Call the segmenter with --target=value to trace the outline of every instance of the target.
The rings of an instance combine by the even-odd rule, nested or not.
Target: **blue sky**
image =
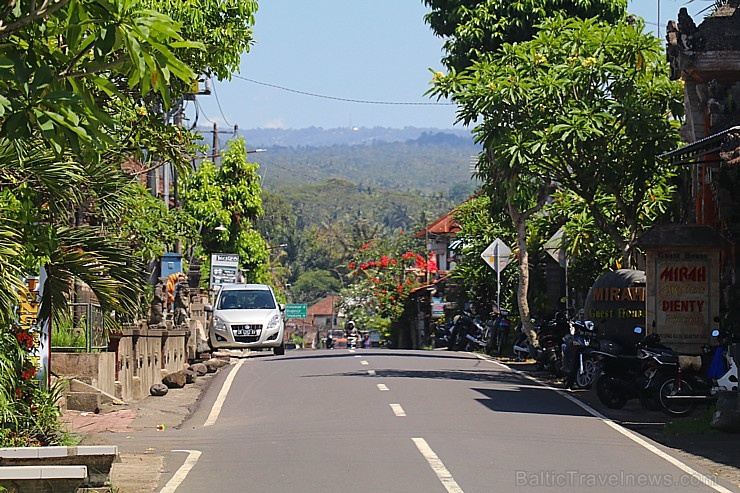
[[[429,88],[430,69],[441,70],[442,41],[434,36],[423,20],[426,9],[421,0],[316,0],[309,2],[294,0],[262,0],[254,28],[255,43],[250,52],[242,55],[241,72],[228,82],[214,82],[211,96],[198,96],[197,127],[210,129],[215,121],[219,128],[292,128],[321,127],[325,128],[370,127],[415,127],[452,128],[454,121],[454,106],[446,104],[437,105],[423,93]],[[631,0],[630,11],[644,18],[649,28],[662,37],[668,20],[675,19],[680,7],[686,5],[693,15],[708,5],[709,1],[665,0]],[[190,126],[195,122],[195,108],[191,102],[187,112]],[[703,16],[694,15],[698,25]],[[420,104],[383,104],[379,103],[424,103]]]

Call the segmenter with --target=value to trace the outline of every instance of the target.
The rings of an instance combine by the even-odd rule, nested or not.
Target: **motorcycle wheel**
[[[508,338],[508,333],[504,332],[500,332],[502,333],[498,333],[497,341],[498,351],[498,355],[501,356],[506,345]]]
[[[611,409],[621,409],[626,405],[628,398],[624,393],[611,384],[610,379],[607,377],[598,379],[595,384],[595,389],[599,400],[607,407]]]
[[[486,343],[484,349],[485,354],[492,356],[494,355],[494,343],[493,338],[491,334],[487,334],[485,339]]]
[[[696,401],[680,399],[670,399],[669,396],[682,395],[692,395],[692,389],[688,382],[683,381],[681,390],[677,389],[676,379],[670,378],[661,385],[658,395],[661,408],[666,414],[676,417],[686,416],[692,413],[696,406]]]
[[[563,377],[563,363],[561,357],[555,352],[550,352],[549,359],[547,367],[549,373],[556,377]]]
[[[597,367],[595,363],[592,359],[588,358],[583,360],[583,372],[577,370],[575,377],[575,385],[579,388],[586,388],[590,387],[593,383],[597,371]]]

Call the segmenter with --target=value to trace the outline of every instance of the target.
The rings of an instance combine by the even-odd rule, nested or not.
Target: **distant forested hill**
[[[417,139],[423,134],[444,134],[457,136],[467,141],[471,141],[471,131],[466,128],[441,129],[412,127],[398,128],[376,127],[351,127],[327,129],[319,127],[310,127],[301,129],[268,129],[262,128],[243,130],[239,130],[239,134],[245,138],[250,148],[291,147],[323,147],[332,146],[368,144],[375,142],[400,142]],[[203,133],[209,133],[210,129],[204,129]]]
[[[376,129],[357,134],[348,129],[325,130],[321,129],[306,129],[302,131],[281,131],[289,134],[268,133],[248,130],[242,132],[250,149],[264,148],[265,152],[250,155],[250,160],[259,163],[264,189],[273,191],[310,183],[322,183],[332,178],[345,179],[364,189],[376,191],[384,189],[420,192],[424,194],[441,194],[449,198],[464,200],[476,186],[471,174],[471,163],[479,151],[469,134],[450,131],[428,131],[421,129]],[[349,144],[330,144],[332,134],[340,141],[347,141],[343,134],[370,139],[359,143]],[[276,142],[323,142],[324,145],[285,145],[271,144],[264,139]],[[401,136],[412,136],[412,139],[401,140]]]
[[[249,155],[249,160],[260,165],[258,172],[262,178],[264,214],[255,225],[270,245],[287,245],[282,252],[280,271],[273,269],[278,284],[290,283],[292,299],[308,303],[319,299],[327,293],[339,291],[347,282],[348,264],[362,244],[384,238],[399,239],[401,232],[411,236],[470,197],[478,186],[471,173],[471,165],[479,151],[468,131],[421,129],[332,129],[311,128],[299,130],[243,130],[239,132],[246,140],[248,149],[266,151]]]

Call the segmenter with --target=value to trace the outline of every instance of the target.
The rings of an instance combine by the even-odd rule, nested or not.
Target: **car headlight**
[[[218,317],[214,317],[213,320],[213,324],[215,329],[221,330],[225,330],[226,328],[226,322]]]
[[[270,329],[276,328],[279,324],[280,320],[280,316],[279,314],[275,314],[270,320],[265,328]]]

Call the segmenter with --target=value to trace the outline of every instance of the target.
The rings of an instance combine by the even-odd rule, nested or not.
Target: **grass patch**
[[[694,415],[683,418],[679,418],[673,421],[667,422],[664,429],[665,433],[671,435],[699,434],[704,435],[710,435],[723,433],[721,431],[710,427],[711,420],[716,410],[716,406],[712,405],[707,408],[700,408],[696,410]]]

